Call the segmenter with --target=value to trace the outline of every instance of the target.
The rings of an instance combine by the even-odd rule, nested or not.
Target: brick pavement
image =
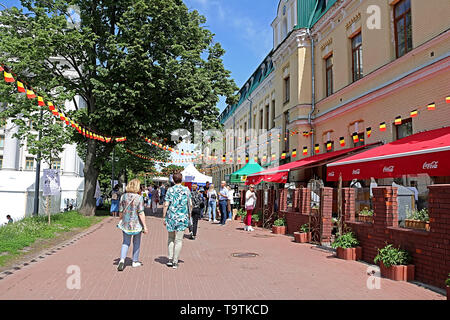
[[[258,228],[252,233],[244,232],[242,222],[233,221],[224,227],[205,221],[200,221],[197,240],[184,239],[179,269],[175,270],[165,266],[167,234],[160,217],[146,216],[150,232],[142,238],[140,259],[145,266],[133,269],[127,259],[125,271],[119,273],[116,268],[122,240],[121,232],[116,228],[117,219],[108,218],[74,239],[72,244],[58,248],[50,255],[42,254],[44,258],[25,266],[9,275],[0,274],[0,300],[19,299],[122,299],[126,300],[155,299],[222,300],[291,299],[370,299],[435,299],[444,300],[445,296],[412,283],[398,282],[381,278],[381,290],[369,290],[366,285],[368,265],[360,262],[339,260],[329,251],[313,245],[295,243],[290,236],[274,235],[269,231]],[[70,275],[65,272],[70,265],[79,266],[81,271],[81,290],[68,290],[65,283]],[[253,258],[234,258],[231,253],[250,252],[259,254]]]

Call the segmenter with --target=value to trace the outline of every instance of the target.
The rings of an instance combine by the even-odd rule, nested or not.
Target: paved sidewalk
[[[147,216],[150,233],[142,237],[140,260],[145,264],[139,268],[132,268],[128,259],[124,272],[116,271],[122,238],[121,232],[115,227],[118,219],[108,218],[98,225],[92,227],[67,246],[56,248],[52,254],[44,254],[34,262],[8,275],[0,274],[0,300],[19,299],[166,299],[174,300],[181,299],[245,300],[268,299],[320,299],[434,299],[445,300],[444,296],[414,284],[381,279],[381,290],[369,290],[366,285],[368,265],[360,262],[338,260],[333,253],[310,244],[297,244],[290,236],[273,235],[270,231],[257,228],[255,232],[250,233],[243,231],[243,223],[228,220],[226,226],[221,226],[205,221],[200,221],[197,240],[184,239],[180,261],[180,267],[176,270],[166,267],[167,244],[167,233],[159,217]],[[66,271],[70,265],[80,266],[81,274],[81,289],[68,290],[66,284],[69,275]],[[231,255],[240,252],[258,253],[256,258],[236,258]]]

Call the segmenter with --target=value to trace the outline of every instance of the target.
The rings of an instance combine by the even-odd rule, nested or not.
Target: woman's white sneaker
[[[142,266],[143,264],[140,262],[139,261],[135,262],[133,260],[132,265],[133,268]]]

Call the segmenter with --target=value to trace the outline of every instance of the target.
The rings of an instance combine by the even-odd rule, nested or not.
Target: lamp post
[[[36,216],[38,215],[39,207],[39,195],[40,175],[41,156],[41,152],[39,148],[36,160],[37,164],[36,166],[35,187],[35,191],[34,206],[33,215]],[[39,142],[41,140],[42,132],[41,128],[40,130],[39,128],[38,138]],[[41,107],[40,116],[40,123],[42,122],[43,116],[43,110]]]

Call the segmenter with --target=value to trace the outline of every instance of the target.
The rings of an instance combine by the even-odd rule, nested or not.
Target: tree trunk
[[[95,215],[96,205],[96,199],[94,198],[99,171],[96,167],[96,140],[89,140],[88,145],[86,158],[84,170],[84,190],[82,204],[80,209],[80,213],[86,216],[91,216]]]

